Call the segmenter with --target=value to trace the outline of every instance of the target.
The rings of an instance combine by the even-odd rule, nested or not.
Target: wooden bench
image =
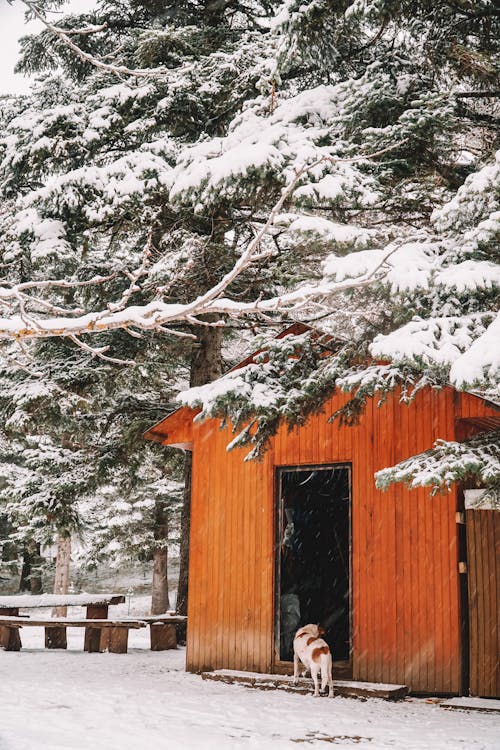
[[[127,653],[129,630],[146,627],[146,623],[142,620],[119,619],[115,620],[103,619],[79,619],[63,618],[41,619],[27,619],[23,617],[16,617],[0,616],[0,625],[4,633],[7,632],[8,638],[4,635],[0,645],[8,651],[19,651],[22,645],[19,633],[19,629],[23,627],[45,627],[45,646],[52,649],[61,647],[66,649],[66,627],[86,627],[84,650],[90,653],[103,652],[107,649],[112,653]]]
[[[82,593],[80,594],[50,594],[32,595],[24,594],[18,595],[0,596],[0,615],[5,615],[11,617],[20,617],[19,608],[36,609],[59,607],[86,607],[86,619],[107,619],[109,606],[125,603],[125,596],[114,594],[94,594]],[[66,627],[59,627],[52,630],[51,637],[46,644],[48,648],[66,648]],[[9,642],[12,646],[18,640],[19,648],[10,650],[19,650],[20,642],[19,632],[12,629],[4,628],[0,625],[0,646],[6,647]],[[109,631],[101,628],[101,642],[98,651],[105,651],[108,647]],[[86,628],[84,650],[89,651],[90,629]]]
[[[178,623],[183,623],[187,621],[187,617],[175,614],[175,612],[168,612],[163,614],[141,617],[142,621],[150,625],[150,645],[152,651],[159,651],[173,649],[177,648],[176,629],[175,625]]]

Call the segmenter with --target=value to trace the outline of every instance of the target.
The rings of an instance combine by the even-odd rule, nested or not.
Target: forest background
[[[2,274],[0,293],[0,575],[33,592],[41,590],[53,563],[45,554],[57,544],[59,564],[71,557],[78,569],[143,564],[153,565],[153,612],[168,608],[168,549],[180,558],[178,610],[186,610],[189,524],[190,458],[143,441],[143,431],[182,402],[232,423],[231,445],[249,445],[249,459],[258,460],[280,423],[301,424],[337,388],[353,395],[336,420],[352,424],[373,395],[380,399],[395,389],[407,403],[421,387],[453,385],[499,403],[499,243],[498,60],[500,8],[494,0],[426,1],[350,0],[268,0],[100,0],[91,11],[70,14],[60,0],[15,0],[44,30],[22,40],[18,69],[35,77],[29,93],[0,98],[0,259]],[[447,443],[378,474],[379,487],[398,480],[440,491],[465,478],[473,479],[497,501],[500,476],[498,431],[461,444]],[[210,385],[249,351],[262,350],[261,360]],[[276,341],[277,332],[296,320],[311,325],[311,331]]]

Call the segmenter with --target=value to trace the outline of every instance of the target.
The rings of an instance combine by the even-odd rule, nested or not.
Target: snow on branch
[[[132,69],[122,65],[115,65],[103,62],[101,59],[82,50],[71,38],[72,35],[86,35],[103,31],[108,27],[105,23],[101,26],[88,27],[78,30],[69,30],[61,28],[49,22],[44,13],[37,3],[30,0],[20,0],[30,10],[34,17],[38,19],[44,25],[47,30],[64,44],[71,49],[74,54],[84,62],[104,71],[120,77],[126,76],[130,76],[138,78],[154,78],[163,77],[168,71],[166,68]]]
[[[293,291],[265,300],[259,299],[249,303],[236,302],[223,296],[227,289],[244,271],[254,264],[271,257],[275,250],[263,249],[263,241],[292,194],[297,183],[303,175],[323,163],[352,162],[375,158],[399,146],[399,142],[376,152],[346,159],[324,156],[314,162],[297,169],[263,224],[246,247],[230,271],[208,291],[187,304],[171,304],[158,300],[139,306],[130,305],[130,297],[140,289],[137,282],[148,273],[151,236],[149,237],[139,269],[129,275],[130,286],[118,301],[108,304],[107,309],[83,314],[81,310],[65,311],[66,315],[57,315],[62,311],[39,296],[33,297],[26,292],[40,287],[46,291],[52,287],[76,286],[82,282],[48,281],[16,285],[6,285],[0,289],[0,305],[4,310],[4,316],[0,317],[0,338],[18,340],[64,336],[72,337],[117,329],[162,330],[179,333],[169,328],[174,323],[198,323],[199,316],[218,314],[231,317],[252,314],[264,315],[281,311],[296,311],[311,303],[325,310],[328,298],[339,292],[368,285],[386,273],[386,261],[392,250],[378,258],[376,265],[352,278],[341,281],[327,279],[319,283],[304,285]],[[53,313],[54,317],[42,317],[29,311],[30,305]],[[100,284],[107,279],[99,278],[93,281]],[[97,356],[104,352],[95,350]]]
[[[472,478],[489,487],[498,487],[500,483],[500,429],[492,432],[485,433],[464,442],[460,442],[440,440],[436,441],[434,448],[405,460],[393,466],[376,472],[375,477],[377,489],[386,489],[392,484],[399,482],[406,483],[410,488],[423,487],[432,487],[432,495],[441,489],[448,488],[454,483]]]
[[[422,362],[427,366],[438,366],[449,370],[449,381],[454,387],[462,389],[488,383],[488,397],[496,400],[500,396],[498,374],[500,370],[500,354],[498,344],[500,333],[500,314],[495,315],[489,311],[460,316],[436,317],[427,320],[416,318],[391,333],[377,335],[370,347],[370,353],[374,358],[388,359],[395,363],[413,360]]]

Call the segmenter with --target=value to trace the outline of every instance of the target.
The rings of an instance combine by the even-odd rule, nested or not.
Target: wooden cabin
[[[196,412],[185,406],[146,432],[146,438],[193,452],[187,655],[187,669],[194,672],[223,668],[268,673],[291,672],[291,643],[295,629],[308,622],[322,622],[334,657],[334,678],[405,684],[416,694],[468,694],[500,697],[500,511],[464,509],[464,493],[460,487],[433,497],[428,489],[408,489],[401,484],[379,492],[374,483],[374,472],[432,447],[436,439],[457,440],[500,425],[500,409],[478,397],[449,389],[421,391],[410,406],[402,405],[394,395],[379,407],[373,399],[355,427],[341,427],[326,420],[347,398],[341,393],[326,401],[323,411],[292,432],[280,428],[262,462],[243,462],[246,449],[225,450],[233,435],[217,421],[193,422]]]

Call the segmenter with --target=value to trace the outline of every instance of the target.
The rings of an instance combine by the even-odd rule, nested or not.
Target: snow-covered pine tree
[[[48,32],[25,40],[21,69],[32,73],[62,66],[65,76],[53,72],[42,77],[28,98],[7,98],[3,103],[3,226],[5,232],[2,250],[9,282],[42,282],[48,278],[67,278],[73,286],[51,288],[44,301],[47,313],[62,312],[76,303],[85,310],[104,306],[111,297],[138,303],[158,290],[167,301],[183,302],[204,291],[237,255],[235,244],[224,239],[226,225],[232,227],[222,204],[203,214],[169,202],[167,179],[183,146],[221,130],[261,77],[265,64],[262,34],[255,19],[263,9],[240,13],[238,2],[220,8],[207,4],[106,3],[90,16],[65,18],[57,25],[72,28],[106,25],[106,31],[82,36],[79,40],[86,52],[102,56],[116,49],[121,64],[139,66],[161,65],[165,72],[160,79],[120,79],[84,63]],[[201,343],[186,346],[195,336],[184,328],[179,338],[166,334],[137,338],[133,330],[112,335],[113,358],[137,363],[132,375],[105,361],[106,354],[78,339],[31,346],[29,356],[8,345],[2,351],[12,364],[26,367],[15,375],[27,411],[36,406],[38,431],[87,436],[86,447],[90,447],[89,470],[96,487],[124,465],[134,465],[127,450],[108,458],[109,425],[131,419],[129,401],[144,408],[153,391],[168,391],[169,384],[187,376],[195,385],[220,374],[220,331],[193,320],[189,322]],[[30,370],[36,372],[43,384],[34,398],[26,396],[31,387]],[[67,400],[77,423],[75,429],[69,426]],[[55,397],[59,406],[50,413],[45,404]],[[49,9],[58,3],[35,4],[32,10]],[[69,393],[61,397],[60,387]]]
[[[261,259],[230,290],[234,312],[260,289],[279,294],[295,283],[308,281],[288,303],[303,318],[302,297],[317,299],[308,321],[325,327],[333,357],[318,357],[318,344],[304,337],[290,344],[305,354],[297,362],[289,358],[290,343],[269,346],[270,367],[246,370],[216,399],[199,390],[189,400],[206,405],[205,413],[231,414],[234,424],[243,426],[251,413],[257,417],[257,453],[280,419],[301,420],[336,386],[355,391],[345,418],[354,418],[367,395],[403,384],[403,391],[428,383],[459,382],[451,370],[463,366],[470,345],[483,347],[495,301],[497,278],[492,255],[495,212],[483,184],[496,179],[495,167],[481,169],[491,153],[492,116],[481,103],[490,99],[497,19],[488,1],[477,16],[466,2],[451,10],[442,4],[333,3],[318,2],[285,5],[271,32],[258,18],[262,5],[244,13],[240,3],[220,5],[216,25],[207,3],[156,8],[142,2],[118,5],[108,2],[86,19],[69,19],[66,26],[107,25],[79,42],[94,58],[71,54],[62,36],[27,41],[23,66],[30,70],[63,61],[71,80],[46,79],[41,119],[27,118],[38,107],[35,101],[5,106],[5,198],[14,202],[5,226],[7,260],[15,262],[24,244],[30,258],[57,245],[69,251],[70,264],[97,258],[87,279],[109,275],[109,259],[122,263],[109,285],[133,302],[153,288],[167,301],[180,302],[211,286],[242,252],[287,183],[298,181],[268,237],[263,238]],[[379,281],[336,300],[334,316],[329,296],[335,281],[368,271]],[[121,273],[141,266],[145,246],[160,252],[149,262],[152,288],[141,274],[128,287]],[[429,343],[429,351],[388,351],[400,330],[413,334],[402,340]],[[81,287],[49,296],[62,307],[77,298],[87,301]],[[365,366],[373,355],[393,360],[388,367]],[[485,392],[495,378],[476,377],[473,384]],[[380,160],[360,159],[361,154],[383,152]],[[271,398],[258,399],[259,391],[272,385]],[[117,85],[112,68],[125,80]]]
[[[331,111],[317,112],[314,103],[299,98],[281,109],[275,107],[272,76],[277,40],[258,20],[266,5],[245,9],[237,2],[215,8],[211,3],[195,3],[188,14],[172,4],[168,15],[144,4],[119,5],[106,2],[94,16],[60,22],[68,28],[107,25],[107,30],[85,35],[85,49],[95,57],[120,47],[113,65],[160,70],[162,74],[117,83],[113,74],[69,54],[63,44],[53,48],[51,32],[26,42],[21,68],[31,72],[57,64],[59,51],[67,78],[51,75],[42,80],[30,99],[5,106],[5,197],[14,203],[5,220],[6,254],[16,281],[19,267],[29,268],[29,279],[68,278],[77,283],[102,279],[104,284],[64,288],[59,299],[51,288],[48,301],[61,307],[77,300],[83,309],[96,308],[109,292],[138,302],[151,289],[170,302],[186,302],[213,285],[243,252],[295,170],[333,154],[329,142],[323,147],[324,125]],[[261,259],[231,287],[238,299],[252,299],[264,288],[277,292],[291,281],[308,276],[303,270],[297,273],[296,248],[279,245],[276,236],[265,243]],[[218,321],[190,319],[200,342],[191,357],[191,385],[197,385],[220,374],[218,349],[220,330],[204,325]],[[343,198],[363,204],[371,199],[356,169],[344,164],[338,179]],[[113,355],[131,358],[125,335],[114,337]],[[152,369],[158,365],[150,355],[142,360]],[[327,175],[331,170],[327,161],[320,168]],[[73,339],[76,347],[86,342]],[[258,128],[264,128],[262,143]]]
[[[356,419],[368,397],[400,388],[403,401],[425,385],[473,390],[499,402],[499,219],[498,90],[497,80],[500,13],[494,2],[408,3],[315,0],[304,2],[287,1],[273,24],[281,35],[279,101],[271,120],[297,111],[298,103],[315,102],[301,117],[322,122],[322,144],[332,143],[331,153],[342,157],[399,143],[378,165],[359,164],[355,185],[364,202],[342,189],[342,177],[317,170],[309,184],[296,187],[294,198],[308,214],[286,213],[281,222],[295,251],[306,252],[319,243],[329,251],[322,268],[326,301],[329,283],[383,269],[387,271],[364,290],[358,288],[302,318],[326,335],[308,334],[260,344],[264,351],[260,361],[226,377],[216,388],[193,389],[184,395],[184,403],[202,407],[204,416],[230,417],[237,434],[233,444],[253,446],[250,457],[259,456],[282,419],[292,426],[308,417],[336,387],[351,393],[353,398],[336,418],[349,422]],[[430,484],[441,484],[445,465],[447,482],[464,478],[464,465],[449,459],[457,454],[455,444],[441,445],[435,452],[383,476],[383,482],[406,480],[434,460],[434,470],[426,473]],[[494,484],[499,482],[500,464],[496,433],[470,446],[476,460],[468,462],[466,474]],[[254,119],[255,130],[266,134],[264,122]]]

